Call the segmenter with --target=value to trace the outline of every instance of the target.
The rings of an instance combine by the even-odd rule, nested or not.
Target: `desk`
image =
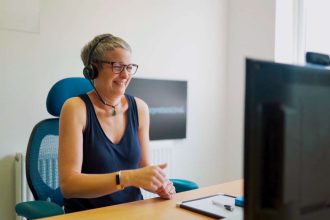
[[[180,201],[187,200],[219,193],[224,193],[232,195],[243,195],[243,180],[238,180],[230,182],[202,188],[195,190],[188,191],[176,194],[175,198],[171,200],[165,200],[158,198],[148,199],[140,201],[117,205],[100,208],[63,215],[52,217],[42,219],[45,220],[103,220],[130,219],[144,220],[150,219],[163,220],[182,219],[186,220],[193,219],[211,219],[207,217],[181,208],[176,208],[176,203]]]

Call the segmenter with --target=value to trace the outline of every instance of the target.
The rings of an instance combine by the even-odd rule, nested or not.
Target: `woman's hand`
[[[166,176],[163,170],[167,167],[166,163],[162,164],[150,166],[147,166],[139,169],[126,171],[122,171],[122,174],[123,184],[125,187],[130,185],[143,188],[147,190],[152,192],[156,192],[159,188],[163,187],[167,182]]]
[[[168,182],[164,184],[166,185],[161,186],[156,192],[161,198],[168,199],[172,199],[176,193],[175,187],[174,186],[172,182],[170,181],[166,181]]]

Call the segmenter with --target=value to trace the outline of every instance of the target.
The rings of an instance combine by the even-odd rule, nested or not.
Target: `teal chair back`
[[[64,213],[62,208],[63,204],[63,197],[59,186],[58,171],[58,146],[59,124],[59,117],[62,105],[69,98],[74,97],[92,90],[92,86],[86,79],[79,77],[73,77],[61,80],[55,84],[50,90],[48,94],[46,104],[48,112],[55,117],[40,121],[33,129],[30,136],[27,148],[26,157],[26,175],[28,184],[35,200],[17,204],[15,208],[17,214],[28,219],[34,219],[62,214]]]

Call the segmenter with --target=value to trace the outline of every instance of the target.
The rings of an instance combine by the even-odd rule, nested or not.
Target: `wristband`
[[[117,174],[115,176],[116,182],[116,187],[119,191],[120,190],[124,189],[124,187],[121,183],[121,171],[119,171],[115,173]]]

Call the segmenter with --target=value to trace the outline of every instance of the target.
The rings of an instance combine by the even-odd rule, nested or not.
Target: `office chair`
[[[69,78],[60,81],[55,84],[50,91],[47,98],[47,109],[50,114],[57,117],[56,118],[46,119],[39,122],[33,129],[31,133],[27,148],[26,157],[26,176],[29,187],[34,197],[35,201],[22,202],[17,204],[15,208],[17,215],[22,216],[28,219],[34,219],[57,215],[64,214],[63,207],[63,197],[59,188],[58,171],[58,151],[59,117],[61,108],[66,99],[85,93],[93,89],[88,81],[83,78]]]
[[[22,202],[17,204],[15,208],[17,215],[22,216],[28,219],[34,219],[64,214],[63,207],[63,197],[60,190],[58,176],[58,146],[59,124],[59,117],[62,106],[68,98],[74,97],[92,90],[93,88],[88,80],[80,77],[72,77],[63,79],[54,84],[48,94],[46,103],[48,112],[56,118],[52,118],[43,120],[34,127],[31,133],[27,149],[26,158],[26,174],[29,187],[34,197],[35,201]],[[173,183],[177,192],[181,192],[198,188],[197,184],[191,181],[182,179],[170,179]]]

